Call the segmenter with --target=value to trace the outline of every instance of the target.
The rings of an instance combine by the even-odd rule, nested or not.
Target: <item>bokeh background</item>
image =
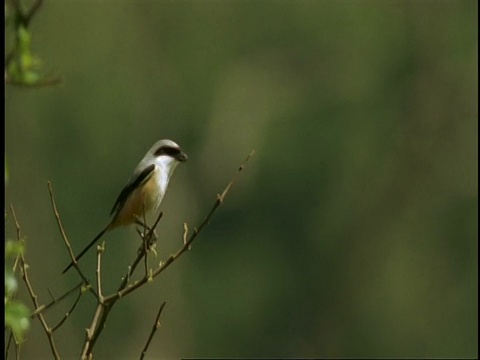
[[[78,282],[77,273],[60,274],[69,259],[52,214],[46,183],[52,181],[64,225],[77,252],[107,223],[109,210],[136,164],[153,143],[162,137],[176,140],[190,156],[177,170],[161,209],[166,213],[160,225],[159,258],[164,258],[181,246],[183,222],[197,226],[251,149],[257,151],[213,220],[186,254],[155,281],[117,304],[96,347],[95,358],[139,358],[161,301],[167,301],[161,320],[162,324],[147,355],[153,358],[210,357],[433,357],[478,358],[478,36],[478,1],[47,1],[32,22],[34,52],[64,80],[60,86],[34,89],[5,87],[5,138],[9,177],[5,204],[13,203],[26,238],[32,282],[43,304],[50,300],[49,291],[58,296]],[[107,234],[103,276],[106,291],[114,291],[139,244],[134,230],[126,228]],[[76,358],[93,314],[94,300],[88,293],[55,338],[64,358]],[[40,324],[35,320],[22,351],[23,358],[51,358],[51,352]],[[73,301],[73,297],[46,313],[52,326]],[[95,254],[91,252],[80,264],[94,280]],[[6,237],[15,237],[10,215],[6,215]],[[30,300],[23,289],[19,295],[30,306]]]

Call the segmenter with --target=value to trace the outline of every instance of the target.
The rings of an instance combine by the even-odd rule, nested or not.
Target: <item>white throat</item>
[[[154,159],[155,169],[155,180],[157,184],[158,188],[158,197],[155,206],[155,210],[159,206],[166,192],[170,178],[179,162],[169,156],[160,156]]]

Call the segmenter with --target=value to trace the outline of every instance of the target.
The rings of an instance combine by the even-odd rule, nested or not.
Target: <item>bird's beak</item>
[[[179,151],[181,152],[176,156],[176,160],[180,162],[184,162],[187,161],[188,157],[183,151]]]

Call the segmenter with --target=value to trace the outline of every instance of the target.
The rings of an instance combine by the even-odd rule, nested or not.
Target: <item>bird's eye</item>
[[[162,146],[155,151],[154,155],[157,156],[166,155],[174,157],[180,153],[180,149],[172,147],[166,146]]]

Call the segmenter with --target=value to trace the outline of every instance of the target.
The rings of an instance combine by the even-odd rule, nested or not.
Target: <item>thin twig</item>
[[[6,345],[5,356],[5,360],[9,359],[8,358],[10,346],[11,346],[13,338],[13,331],[10,330],[10,332],[8,340]]]
[[[103,303],[103,294],[102,290],[101,273],[101,266],[102,254],[104,250],[105,242],[103,242],[101,246],[97,246],[97,266],[96,271],[97,289],[98,299],[100,303]]]
[[[153,326],[146,344],[144,348],[141,353],[140,360],[144,359],[145,355],[153,337],[155,333],[161,325],[159,320],[164,307],[166,303],[166,301],[164,301],[161,305],[159,309]]]
[[[40,306],[40,308],[37,308],[32,314],[32,318],[36,316],[40,313],[43,312],[49,308],[56,303],[62,300],[72,293],[73,292],[78,289],[83,285],[83,281],[59,297],[58,298],[54,298],[49,304]],[[80,289],[80,294],[82,294],[82,292]]]
[[[122,282],[117,291],[123,290],[124,289],[136,268],[138,264],[142,258],[146,253],[145,248],[142,242],[142,244],[138,250],[137,255],[132,264],[129,268],[127,275]],[[147,239],[151,239],[151,238],[154,233],[156,227],[157,227],[160,220],[163,216],[163,212],[160,212],[153,226],[149,229],[148,228],[148,232],[146,236]],[[144,231],[144,235],[145,237],[145,233]]]
[[[16,19],[16,21],[22,24],[23,26],[28,27],[30,22],[31,21],[33,17],[40,8],[43,2],[43,0],[38,0],[32,4],[32,5],[28,11],[24,12],[21,7],[20,1],[18,0],[13,0],[11,2],[14,8]]]
[[[22,277],[25,283],[35,308],[38,308],[39,306],[37,299],[37,295],[35,295],[34,291],[29,279],[27,270],[28,266],[25,262],[24,256],[22,255],[21,263]],[[55,359],[60,359],[59,354],[54,342],[52,329],[48,326],[44,317],[41,312],[38,317],[47,336],[53,355]]]
[[[16,360],[20,360],[21,350],[21,344],[16,344],[15,348],[16,354]]]
[[[31,7],[29,11],[25,14],[24,19],[24,23],[27,27],[35,14],[40,8],[43,2],[43,0],[37,0]]]
[[[20,267],[22,275],[22,278],[27,288],[29,294],[34,305],[36,309],[40,307],[38,303],[38,298],[34,291],[28,276],[28,266],[25,261],[23,253],[21,255]],[[46,321],[42,313],[38,313],[38,317],[47,336],[53,355],[55,359],[60,359],[60,357],[53,338],[53,334]],[[18,221],[14,210],[11,204],[11,209],[15,224],[17,228],[17,232],[18,240],[20,240],[20,226]]]
[[[50,180],[47,183],[54,215],[56,219],[59,230],[64,241],[71,258],[73,262],[73,265],[79,274],[83,281],[86,287],[91,291],[94,296],[98,299],[98,296],[94,289],[91,287],[89,282],[85,276],[82,272],[75,258],[74,253],[63,226],[56,204],[52,187]]]
[[[53,189],[50,181],[48,181],[47,184],[49,191],[52,206],[55,218],[56,218],[59,229],[62,237],[65,242],[68,251],[72,260],[75,260],[75,256],[69,240],[63,227],[57,207],[53,192]],[[80,274],[84,281],[88,283],[83,275],[76,265],[77,265],[75,261],[74,265],[80,273]]]
[[[148,276],[148,261],[147,250],[148,246],[147,241],[147,230],[146,219],[145,204],[145,200],[143,203],[143,221],[144,225],[143,234],[142,238],[143,250],[145,254],[144,259],[144,264],[145,276]]]
[[[18,242],[21,243],[20,228],[15,216],[13,216],[15,224],[16,232],[16,237]],[[16,270],[17,267],[20,260],[20,254],[17,254],[15,260],[14,264],[12,268],[12,273],[15,274]],[[10,203],[10,208],[13,215],[14,213],[14,209],[12,203]]]
[[[109,312],[116,301],[116,300],[101,306],[98,304],[96,315],[87,331],[87,339],[82,353],[82,357],[87,357],[90,353],[95,343],[104,327]],[[138,233],[142,239],[142,243],[137,252],[137,256],[133,262],[128,268],[127,274],[123,279],[117,291],[123,290],[127,285],[133,273],[143,257],[147,254],[145,246],[146,242],[151,238],[155,229],[163,215],[163,212],[160,212],[152,228],[148,228],[145,221],[143,221],[144,230],[144,234]]]
[[[17,31],[17,27],[21,25],[27,28],[33,17],[40,8],[44,0],[37,0],[30,8],[27,12],[23,11],[19,0],[10,0],[11,3],[14,9],[14,13],[15,31]],[[15,48],[5,57],[5,70],[13,60],[15,56],[16,50]],[[44,84],[36,83],[37,86],[52,85],[59,82],[59,78],[52,78],[44,82]],[[5,82],[9,84],[18,85],[26,85],[25,83],[16,81],[7,77],[7,74],[5,74]]]
[[[182,238],[183,238],[183,244],[185,245],[187,242],[188,230],[188,226],[186,222],[184,222],[184,230]]]
[[[39,306],[37,299],[37,295],[35,295],[34,291],[29,279],[27,270],[28,266],[25,262],[24,256],[22,255],[21,263],[22,277],[25,283],[35,308],[38,308]],[[44,317],[41,312],[38,317],[47,336],[53,355],[55,359],[60,359],[59,354],[54,342],[52,329],[48,326]]]
[[[77,297],[72,306],[66,313],[63,318],[59,321],[59,323],[52,328],[52,332],[55,332],[67,319],[74,310],[80,299],[82,294],[84,293],[82,291],[81,288],[77,296]]]
[[[109,313],[115,303],[119,298],[111,301],[108,304],[104,302],[105,306],[97,307],[97,311],[96,315],[101,313],[102,316],[95,316],[87,332],[87,338],[82,355],[88,356],[87,355],[91,354],[91,350],[102,331]],[[127,274],[123,279],[117,291],[118,292],[124,289],[127,285],[136,268],[140,262],[143,256],[147,256],[146,250],[143,241],[137,252],[137,256],[133,262],[128,268]],[[163,216],[163,212],[160,212],[156,219],[154,225],[150,228],[144,223],[148,231],[146,238],[144,232],[143,236],[149,241],[153,235],[156,227],[158,226],[159,222]]]
[[[10,202],[10,208],[13,215],[13,218],[15,223],[17,242],[21,242],[20,226],[17,220],[14,209],[12,204]],[[14,339],[13,331],[10,331],[10,333],[5,353],[5,359],[7,359],[8,358],[9,350],[13,337]],[[17,254],[14,265],[12,270],[12,274],[16,272],[16,268],[18,264],[20,261],[20,254]],[[19,348],[20,344],[18,344],[15,340],[15,348],[16,358],[20,357],[19,356],[20,349]]]
[[[46,305],[37,306],[31,315],[31,319],[37,316],[52,306],[65,298],[74,291],[80,288],[83,284],[83,281],[59,297],[55,298],[52,294],[53,300]],[[12,214],[15,224],[16,228],[17,238],[20,242],[21,237],[20,236],[20,226],[17,220],[15,212],[12,204],[10,204]],[[69,312],[70,314],[75,307],[75,304]],[[79,296],[83,293],[80,289]],[[65,318],[65,320],[68,316],[68,312]],[[61,323],[65,322],[63,320]]]
[[[104,303],[98,302],[94,317],[92,321],[92,325],[86,331],[86,340],[84,346],[82,350],[81,359],[83,360],[90,359],[93,346],[98,336],[97,334],[102,331],[104,326],[100,327],[96,324],[101,324],[101,320],[105,318],[105,312],[109,313],[109,307],[106,307]]]

